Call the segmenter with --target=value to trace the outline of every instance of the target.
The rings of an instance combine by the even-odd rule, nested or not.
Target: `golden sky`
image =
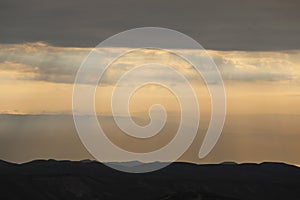
[[[298,124],[300,117],[300,51],[296,50],[284,51],[223,51],[207,50],[208,54],[212,57],[221,73],[224,80],[227,98],[227,118],[221,140],[214,151],[203,162],[217,162],[227,160],[260,162],[266,160],[283,161],[296,164],[300,163],[297,152],[300,150],[296,141],[300,138],[300,128]],[[80,65],[91,49],[87,48],[56,47],[43,42],[19,44],[0,44],[0,111],[2,119],[0,123],[0,147],[1,157],[11,161],[20,162],[37,158],[53,158],[80,159],[90,156],[84,149],[78,140],[72,123],[66,119],[68,125],[60,124],[54,129],[51,124],[56,119],[38,121],[34,116],[46,117],[53,116],[69,116],[72,112],[72,93],[75,76]],[[190,64],[176,56],[160,50],[144,49],[127,54],[115,61],[105,73],[101,83],[98,87],[96,95],[96,108],[99,115],[109,117],[111,113],[110,106],[110,97],[116,81],[122,74],[134,66],[142,64],[147,59],[160,62],[173,67],[189,79],[197,94],[203,120],[207,121],[210,114],[210,98],[206,86]],[[137,118],[137,122],[143,124],[147,122],[147,111],[152,104],[157,103],[163,104],[170,115],[171,123],[175,124],[178,116],[178,103],[170,91],[165,88],[153,85],[140,88],[133,96],[130,103],[130,110],[133,116]],[[201,143],[196,142],[181,159],[194,162],[202,162],[193,155]],[[159,70],[154,71],[148,70],[145,75],[155,78],[157,81],[169,78]],[[24,154],[18,151],[17,146],[30,146],[38,140],[41,144],[37,145],[38,152],[30,147]],[[72,145],[78,150],[70,149],[63,152],[53,150],[53,144],[56,150],[66,145]],[[131,142],[117,133],[117,139],[121,146]],[[159,146],[171,136],[152,141]],[[151,145],[142,144],[138,150],[143,151],[150,150]],[[27,118],[28,125],[17,123],[20,117]],[[181,88],[181,84],[175,79],[167,80]],[[109,120],[103,120],[104,126],[110,127],[113,123]],[[46,135],[33,138],[33,134],[44,131]],[[106,48],[109,53],[117,52],[119,48]],[[195,56],[200,53],[195,50],[185,49]],[[167,135],[173,130],[171,125],[164,130]],[[201,134],[207,127],[206,121],[200,130]],[[143,79],[145,74],[139,74],[136,79]],[[56,139],[49,140],[54,133]],[[16,137],[17,132],[23,136]],[[42,123],[42,127],[35,123]]]
[[[54,47],[40,42],[16,45],[0,45],[0,76],[1,102],[0,113],[44,114],[49,113],[71,113],[71,100],[74,79],[81,62],[91,49],[87,48],[72,48]],[[300,92],[299,88],[300,74],[300,51],[264,52],[226,51],[208,51],[220,70],[224,80],[228,101],[228,114],[300,114],[299,102]],[[204,98],[205,103],[209,98],[205,85],[190,65],[181,59],[168,53],[156,50],[144,50],[137,52],[133,52],[115,61],[107,71],[102,79],[102,84],[97,91],[97,103],[110,100],[105,98],[106,93],[110,93],[114,86],[114,82],[131,67],[140,65],[148,58],[174,67],[181,73],[188,77],[197,93],[198,97]],[[171,95],[165,90],[154,86],[151,91],[157,94],[153,96],[148,90],[137,97],[143,101],[136,101],[137,105],[144,101],[150,100],[149,96],[168,102]],[[149,71],[145,74],[155,77],[158,81],[165,78],[164,75],[158,75],[159,71],[153,72]],[[140,106],[135,106],[133,112],[140,112]],[[186,50],[196,54],[197,50]],[[119,51],[116,49],[108,49],[107,51]],[[169,80],[172,81],[176,84],[176,80]]]

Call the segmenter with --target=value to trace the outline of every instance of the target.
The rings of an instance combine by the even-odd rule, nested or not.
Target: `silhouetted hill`
[[[229,200],[238,199],[252,200],[267,199],[300,199],[300,169],[294,166],[281,163],[241,164],[226,162],[222,164],[202,165],[198,165],[187,163],[174,163],[163,169],[155,172],[142,174],[132,174],[120,172],[109,168],[99,162],[93,161],[71,161],[39,160],[19,165],[10,163],[0,160],[0,199],[18,200],[21,199],[56,200],[60,199],[73,200],[79,199],[86,200],[107,199],[111,200],[118,199],[156,199],[161,200],[202,199],[206,200],[219,199],[225,199]]]

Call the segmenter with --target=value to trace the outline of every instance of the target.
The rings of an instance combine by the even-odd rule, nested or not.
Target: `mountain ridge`
[[[52,160],[37,160],[25,163],[19,164],[10,163],[5,161],[0,161],[0,199],[27,199],[82,199],[86,200],[93,199],[175,199],[242,199],[300,199],[300,192],[298,189],[300,185],[300,168],[295,166],[282,163],[264,162],[259,164],[251,163],[244,163],[240,164],[232,163],[196,165],[198,164],[180,162],[172,163],[167,167],[157,171],[141,174],[133,174],[116,171],[97,161],[70,161],[66,160],[60,161]]]

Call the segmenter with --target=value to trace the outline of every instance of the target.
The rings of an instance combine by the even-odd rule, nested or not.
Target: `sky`
[[[149,26],[170,28],[184,33],[198,41],[207,51],[216,64],[223,78],[227,97],[227,115],[222,135],[212,152],[205,159],[198,159],[197,154],[207,128],[211,111],[210,98],[206,86],[190,64],[179,58],[164,51],[152,49],[143,49],[126,54],[112,64],[110,69],[106,71],[102,79],[103,84],[98,86],[96,96],[96,108],[99,120],[107,131],[110,139],[120,146],[131,151],[146,152],[161,147],[172,138],[178,123],[178,103],[173,95],[164,88],[153,85],[141,88],[133,96],[130,103],[130,112],[137,123],[145,126],[149,121],[147,111],[152,104],[159,103],[165,106],[169,117],[166,125],[159,136],[144,141],[136,140],[126,136],[116,127],[111,116],[110,96],[117,79],[132,66],[141,64],[148,59],[157,59],[161,62],[172,66],[189,79],[197,94],[202,117],[197,137],[192,145],[179,160],[198,163],[217,163],[225,161],[246,162],[256,162],[273,161],[299,164],[300,118],[300,25],[299,2],[291,0],[283,1],[268,0],[264,1],[246,1],[242,3],[234,0],[224,1],[139,1],[135,0],[121,1],[49,1],[43,2],[35,0],[23,1],[5,0],[0,2],[0,21],[2,26],[0,33],[0,159],[15,162],[24,162],[36,159],[65,159],[80,160],[93,158],[79,140],[72,117],[72,91],[77,70],[87,55],[98,43],[115,34],[133,28]],[[159,69],[149,70],[146,75],[157,80],[166,80],[180,88],[181,84],[175,79],[171,79]],[[126,47],[107,47],[106,52],[115,53]],[[182,49],[193,55],[200,55],[199,50],[191,49]],[[143,74],[138,74],[135,80],[144,79]]]

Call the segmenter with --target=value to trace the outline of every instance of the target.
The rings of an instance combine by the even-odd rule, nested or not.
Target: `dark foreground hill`
[[[300,199],[300,168],[293,166],[280,163],[243,164],[198,165],[183,163],[174,163],[167,167],[159,171],[143,174],[132,174],[119,172],[109,168],[100,163],[83,161],[79,162],[47,160],[49,161],[35,161],[28,163],[18,165],[0,161],[0,200],[17,200],[21,199],[40,200],[74,200],[79,199],[86,200],[107,199],[111,200],[118,199],[154,199],[161,200],[202,199],[206,200],[219,199],[231,200],[236,199],[251,199],[255,200],[264,199]]]

